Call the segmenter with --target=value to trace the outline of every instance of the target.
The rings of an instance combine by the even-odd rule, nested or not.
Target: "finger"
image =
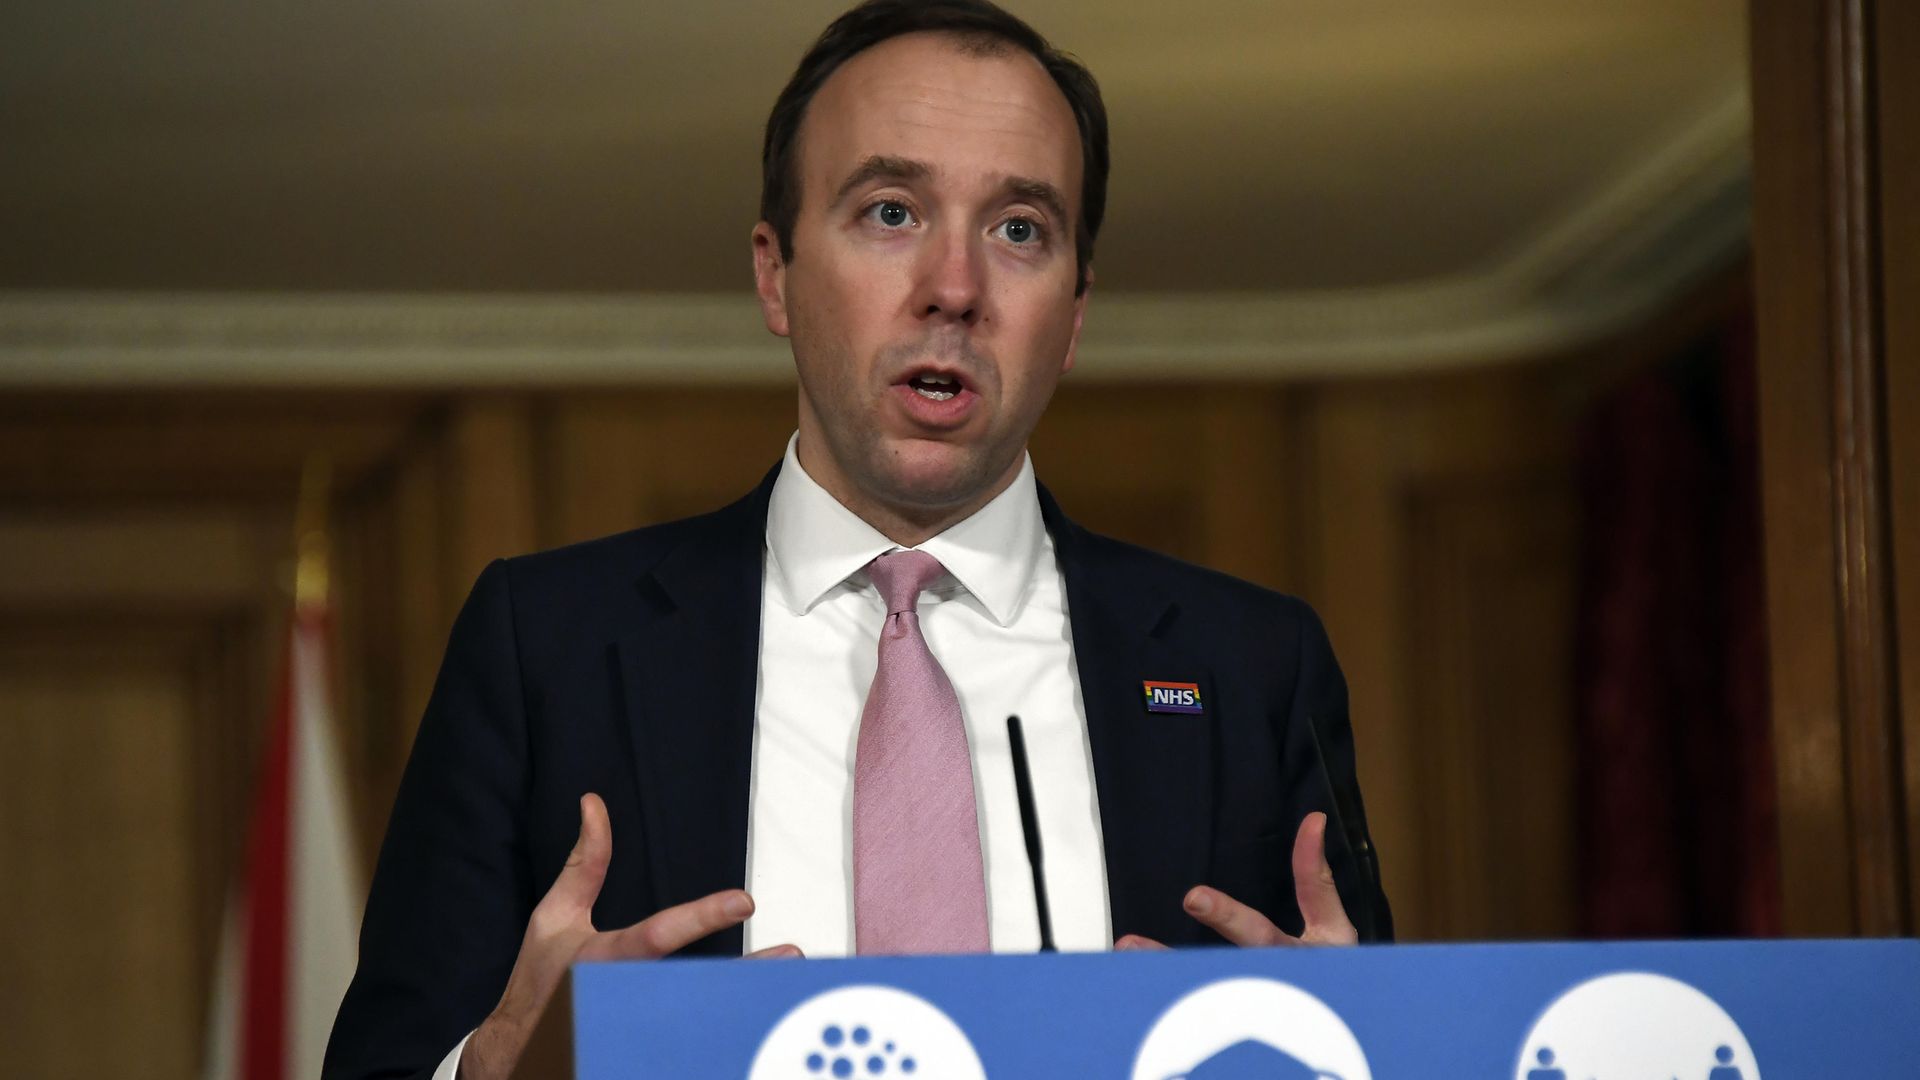
[[[597,794],[587,793],[580,800],[581,824],[577,841],[556,881],[542,900],[536,912],[572,918],[590,911],[603,885],[611,854],[611,829],[605,805]]]
[[[1304,921],[1301,941],[1312,944],[1353,944],[1358,942],[1357,932],[1344,910],[1325,851],[1326,814],[1314,811],[1305,818],[1297,835],[1291,859],[1296,891],[1296,900]]]
[[[1259,911],[1234,899],[1221,891],[1204,886],[1197,886],[1187,894],[1183,905],[1189,914],[1214,930],[1233,944],[1241,946],[1266,946],[1292,943],[1293,939],[1278,928]]]
[[[741,923],[753,913],[753,903],[746,891],[735,889],[715,893],[661,911],[633,926],[597,935],[581,953],[581,959],[644,959],[665,956],[715,932]]]
[[[798,946],[790,944],[783,944],[756,950],[745,955],[744,959],[797,959],[804,958],[804,954]]]
[[[1168,951],[1169,947],[1158,941],[1141,935],[1133,934],[1128,934],[1117,940],[1114,947],[1116,951]]]

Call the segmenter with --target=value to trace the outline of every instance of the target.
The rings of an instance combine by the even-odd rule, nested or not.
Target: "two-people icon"
[[[1734,1055],[1730,1047],[1724,1045],[1716,1048],[1715,1055],[1717,1064],[1708,1075],[1708,1080],[1743,1080],[1742,1071],[1732,1063]]]
[[[1566,1070],[1556,1066],[1554,1052],[1549,1047],[1541,1047],[1536,1054],[1537,1067],[1528,1071],[1526,1080],[1568,1080]],[[1707,1080],[1744,1080],[1742,1071],[1732,1063],[1734,1054],[1730,1046],[1723,1045],[1716,1048],[1714,1055],[1716,1064],[1708,1074]]]
[[[1540,1062],[1540,1068],[1530,1068],[1526,1074],[1526,1080],[1567,1080],[1567,1070],[1563,1068],[1553,1068],[1553,1049],[1549,1047],[1540,1047],[1540,1053],[1534,1054],[1534,1061]]]
[[[1542,1047],[1536,1054],[1537,1067],[1527,1072],[1527,1080],[1567,1080],[1567,1075],[1564,1069],[1554,1067],[1555,1059],[1554,1053],[1550,1048]]]

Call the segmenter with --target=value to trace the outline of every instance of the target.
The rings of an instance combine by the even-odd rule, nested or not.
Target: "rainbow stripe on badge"
[[[1199,715],[1203,713],[1199,684],[1194,683],[1148,680],[1143,680],[1143,690],[1147,712]]]

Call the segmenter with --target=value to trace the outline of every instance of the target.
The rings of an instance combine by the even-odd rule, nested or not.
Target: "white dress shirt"
[[[1038,918],[1012,769],[1006,717],[1020,715],[1031,772],[1055,942],[1062,951],[1099,951],[1112,945],[1100,819],[1063,579],[1041,516],[1031,460],[1026,458],[1010,486],[976,513],[918,546],[941,562],[948,572],[919,598],[918,612],[924,637],[952,684],[961,707],[971,752],[986,881],[990,944],[995,952],[1032,952],[1039,946]],[[810,957],[849,956],[854,942],[852,839],[853,768],[859,721],[875,670],[885,606],[863,567],[898,546],[842,505],[802,469],[791,439],[771,494],[767,524],[745,882],[757,908],[744,927],[746,951],[792,943]],[[454,1080],[464,1039],[437,1068],[434,1080]]]
[[[1020,715],[1032,774],[1056,944],[1065,951],[1111,947],[1104,863],[1090,751],[1061,576],[1041,517],[1032,465],[1026,460],[1010,486],[977,512],[919,546],[948,572],[921,596],[918,609],[923,636],[953,685],[963,715],[971,753],[987,890],[990,941],[995,952],[1031,952],[1040,944],[1034,893],[1014,784],[1006,719]],[[747,951],[788,942],[814,957],[849,955],[853,948],[852,773],[860,718],[874,673],[886,608],[863,567],[897,546],[837,501],[802,470],[791,441],[769,505],[747,859],[747,887],[757,906],[745,929]]]

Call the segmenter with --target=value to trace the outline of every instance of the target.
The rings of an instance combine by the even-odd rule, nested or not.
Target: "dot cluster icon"
[[[793,1007],[768,1033],[755,1056],[746,1080],[928,1080],[988,1080],[975,1049],[955,1022],[930,1002],[900,988],[864,983],[823,991]]]
[[[894,1042],[877,1040],[868,1026],[858,1025],[847,1028],[839,1024],[829,1024],[822,1029],[818,1047],[808,1053],[804,1062],[808,1074],[845,1080],[854,1076],[875,1077],[894,1075],[912,1076],[919,1067],[914,1056],[901,1053]]]

